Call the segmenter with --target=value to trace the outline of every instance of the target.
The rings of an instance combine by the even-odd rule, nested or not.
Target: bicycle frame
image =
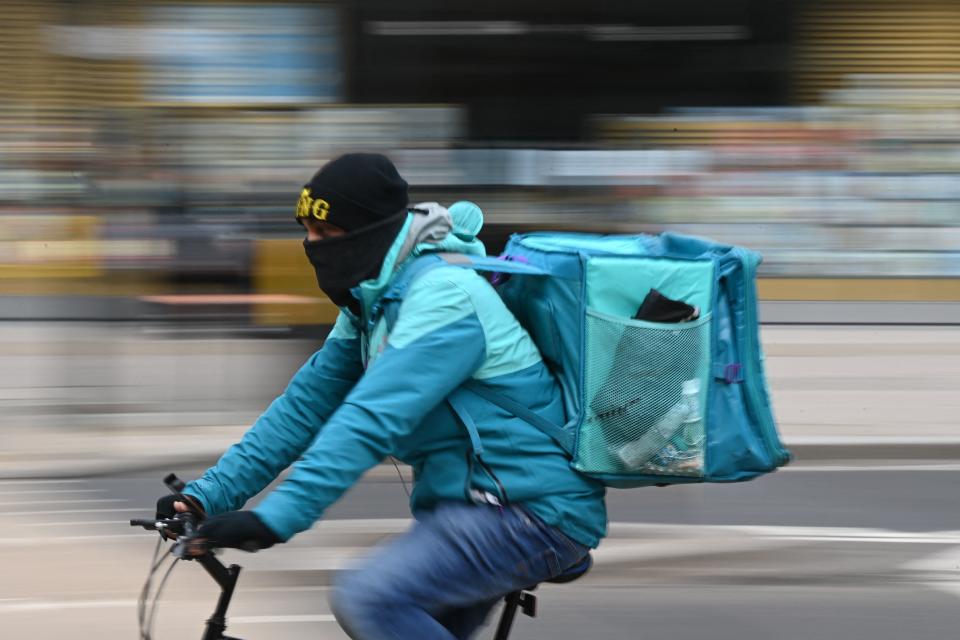
[[[171,492],[188,506],[188,513],[179,514],[167,520],[130,519],[130,525],[143,527],[144,529],[161,531],[161,536],[166,537],[165,531],[178,531],[170,525],[179,525],[181,536],[170,551],[180,559],[194,560],[200,564],[219,586],[221,591],[214,613],[207,620],[202,640],[239,640],[241,639],[223,635],[226,628],[226,613],[233,595],[241,569],[240,565],[232,564],[228,567],[217,559],[211,549],[205,549],[200,555],[194,555],[191,551],[191,543],[196,533],[196,523],[204,517],[201,509],[191,500],[184,497],[181,492],[186,485],[174,474],[170,474],[163,480]]]
[[[231,600],[241,569],[240,565],[232,564],[228,567],[224,566],[211,552],[194,558],[220,586],[221,590],[215,611],[206,623],[206,630],[201,640],[241,640],[223,635],[226,628],[226,612]]]
[[[130,520],[131,526],[139,526],[149,530],[168,531],[177,531],[170,525],[178,525],[182,527],[182,533],[171,551],[179,558],[198,562],[218,585],[221,590],[214,613],[207,620],[202,640],[241,640],[234,637],[223,635],[226,628],[226,614],[234,592],[242,567],[236,564],[226,566],[216,558],[212,550],[206,549],[201,555],[194,555],[190,550],[191,541],[195,534],[197,521],[203,517],[202,511],[179,493],[185,486],[173,473],[163,479],[169,489],[187,505],[198,510],[180,514],[169,520]],[[513,592],[504,597],[505,605],[499,621],[494,640],[507,640],[519,607],[526,616],[536,617],[536,596],[529,592],[537,587],[534,585],[526,589]]]
[[[226,568],[211,552],[195,558],[222,589],[215,611],[206,623],[206,630],[201,640],[241,640],[238,638],[222,635],[226,628],[226,615],[241,569],[239,565],[233,564]],[[494,640],[508,640],[518,607],[526,616],[536,617],[536,596],[526,590],[509,593],[504,599],[505,605],[498,624]]]

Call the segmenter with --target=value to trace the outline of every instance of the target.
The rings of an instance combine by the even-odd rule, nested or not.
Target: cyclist
[[[410,501],[415,525],[335,580],[330,607],[351,638],[468,638],[481,626],[494,604],[509,592],[552,578],[583,559],[607,532],[603,486],[572,470],[563,448],[537,428],[475,394],[460,394],[479,432],[484,452],[481,459],[471,454],[469,435],[446,399],[470,378],[522,403],[555,423],[562,423],[564,410],[559,388],[528,334],[508,311],[491,285],[474,271],[446,264],[426,272],[409,286],[391,330],[376,313],[378,302],[397,274],[417,256],[436,251],[484,255],[485,249],[476,236],[483,221],[478,207],[464,202],[448,210],[434,203],[408,207],[407,184],[387,157],[375,154],[346,154],[324,165],[303,188],[295,216],[306,232],[304,247],[322,291],[342,309],[328,338],[236,445],[184,491],[209,515],[198,533],[216,547],[267,548],[311,527],[336,500],[368,470],[391,455],[413,466],[415,482]],[[252,510],[239,509],[293,463],[293,471]],[[167,516],[186,507],[166,497],[158,501],[158,515]]]

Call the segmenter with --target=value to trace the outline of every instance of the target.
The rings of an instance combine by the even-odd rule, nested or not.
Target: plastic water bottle
[[[688,465],[700,459],[701,453],[699,448],[703,440],[702,419],[699,400],[700,382],[697,378],[682,382],[681,397],[640,439],[628,443],[617,448],[614,453],[628,469],[638,469],[650,464],[661,471],[667,471],[677,465]]]
[[[690,410],[689,405],[685,398],[682,398],[653,424],[642,437],[617,448],[614,452],[627,468],[637,469],[648,463],[651,459],[669,445],[670,441],[682,427]]]
[[[701,386],[698,379],[683,381],[681,399],[677,405],[684,405],[684,414],[679,427],[665,447],[658,452],[650,462],[650,466],[662,473],[681,473],[698,472],[702,470],[702,443],[704,438],[699,394]]]
[[[682,390],[682,401],[686,406],[687,410],[683,420],[682,438],[685,444],[691,447],[700,445],[704,436],[701,423],[702,419],[699,397],[701,388],[699,378],[683,381]]]

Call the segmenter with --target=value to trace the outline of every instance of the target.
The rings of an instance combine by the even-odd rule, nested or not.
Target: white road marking
[[[12,502],[0,502],[0,507],[22,506],[71,503],[106,503],[131,502],[126,499],[116,498],[112,499],[96,498],[83,499],[63,498],[64,499],[44,500],[16,501]]]
[[[415,521],[411,518],[394,518],[372,519],[347,519],[321,520],[313,530],[317,532],[362,531],[366,533],[398,533],[407,530]]]
[[[680,525],[673,523],[640,523],[612,522],[610,526],[611,541],[620,538],[631,538],[641,541],[649,538],[651,533],[674,531],[687,528],[691,534],[691,539],[699,539],[707,543],[712,534],[728,533],[754,536],[760,538],[784,538],[796,540],[855,542],[905,543],[914,544],[960,544],[960,531],[947,531],[917,532],[883,529],[848,527],[813,527],[766,525]]]
[[[799,534],[782,534],[774,537],[782,539],[817,542],[864,542],[887,543],[920,544],[930,544],[943,545],[960,543],[960,536],[945,537],[925,536],[899,537],[865,536],[842,536]]]
[[[0,601],[0,613],[10,613],[44,611],[51,611],[69,609],[125,608],[134,608],[138,603],[134,600],[104,600],[70,601],[24,600],[15,599],[11,601]]]
[[[785,444],[788,449],[793,445],[804,446],[843,446],[898,445],[902,446],[919,445],[940,445],[947,446],[960,444],[960,436],[888,436],[879,435],[853,436],[805,436],[797,435],[791,436]]]
[[[939,464],[884,465],[812,465],[800,466],[788,465],[779,470],[778,473],[789,472],[842,472],[865,471],[887,471],[902,472],[925,471],[929,472],[960,471],[960,463]]]
[[[64,494],[68,493],[72,494],[79,493],[102,493],[105,491],[101,489],[46,489],[44,490],[26,490],[0,491],[0,495],[20,495],[41,494],[45,495],[56,494]]]
[[[935,574],[951,580],[960,577],[960,545],[915,559],[901,565],[902,568],[912,571],[931,575]]]
[[[282,623],[324,622],[336,622],[335,617],[331,614],[315,614],[311,615],[283,615],[261,616],[244,616],[228,617],[227,624],[259,624]]]
[[[23,523],[23,526],[40,527],[68,527],[84,525],[96,525],[129,526],[129,521],[127,520],[116,521],[110,520],[94,520],[90,521],[77,521],[53,522]]]
[[[909,532],[881,529],[859,528],[812,527],[767,526],[735,526],[731,528],[760,537],[773,537],[807,541],[852,542],[900,543],[911,544],[960,544],[960,531]]]
[[[960,598],[960,546],[955,546],[948,549],[915,559],[900,565],[899,569],[917,576],[919,584],[950,595]]]
[[[0,486],[34,484],[40,485],[53,484],[78,484],[87,483],[89,480],[77,479],[39,479],[35,480],[0,480]]]
[[[127,508],[86,509],[51,510],[29,511],[18,511],[0,512],[0,517],[10,517],[65,514],[88,513],[126,512],[130,513],[134,510]]]
[[[41,600],[19,599],[0,599],[0,614],[13,613],[23,613],[83,609],[99,609],[114,608],[133,609],[138,605],[136,600]],[[230,624],[256,624],[336,622],[335,617],[331,614],[305,614],[301,615],[230,616],[226,621]]]
[[[0,546],[34,546],[56,544],[70,544],[78,542],[111,540],[120,542],[137,540],[146,541],[152,544],[156,541],[141,533],[132,533],[130,534],[111,534],[91,535],[71,536],[0,538]]]

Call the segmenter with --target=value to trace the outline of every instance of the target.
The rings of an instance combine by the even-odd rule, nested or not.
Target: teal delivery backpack
[[[453,254],[428,254],[418,259],[398,277],[392,297],[395,301],[415,277],[441,263],[494,272],[492,280],[503,300],[531,335],[562,388],[567,418],[565,425],[551,424],[525,407],[473,380],[464,387],[466,392],[478,394],[546,431],[569,452],[573,468],[612,487],[743,481],[774,470],[791,459],[778,436],[765,379],[757,313],[755,273],[761,257],[753,251],[669,232],[659,235],[602,235],[579,233],[539,232],[512,236],[499,259]],[[639,319],[652,300],[667,311],[656,320]],[[479,439],[453,394],[450,401],[478,447]]]

